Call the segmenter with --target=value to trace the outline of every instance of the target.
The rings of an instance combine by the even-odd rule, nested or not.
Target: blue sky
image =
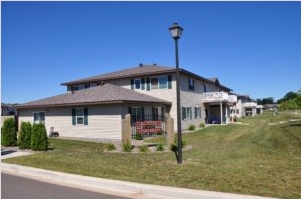
[[[222,84],[233,89],[235,93],[248,94],[253,99],[272,97],[276,100],[283,97],[287,92],[296,91],[301,88],[301,2],[5,2],[1,1],[1,101],[7,103],[21,103],[52,96],[66,92],[66,88],[60,84],[68,81],[137,66],[141,63],[150,64],[156,63],[165,66],[175,66],[174,41],[171,37],[168,29],[175,21],[185,29],[179,41],[179,55],[180,67],[205,77],[218,77]]]

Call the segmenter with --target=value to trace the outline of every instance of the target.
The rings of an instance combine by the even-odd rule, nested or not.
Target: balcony
[[[203,96],[204,102],[231,102],[229,103],[237,102],[237,96],[235,95],[229,95],[228,93],[224,92],[206,92],[208,93],[203,93]]]
[[[246,102],[242,104],[244,105],[242,106],[247,107],[257,107],[257,103],[253,102]]]

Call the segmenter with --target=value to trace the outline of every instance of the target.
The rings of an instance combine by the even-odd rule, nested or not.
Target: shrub
[[[156,147],[156,150],[159,151],[164,151],[164,148],[162,144],[158,144]]]
[[[205,124],[201,122],[199,125],[200,129],[201,128],[205,127]]]
[[[31,148],[32,150],[45,151],[48,149],[48,139],[46,129],[44,124],[40,123],[38,124],[33,124],[32,130],[31,143]]]
[[[140,152],[144,152],[145,153],[149,151],[148,147],[146,146],[148,145],[141,145],[140,147],[139,145],[139,150]]]
[[[123,147],[123,151],[126,152],[131,152],[132,150],[132,145],[128,142],[126,143],[124,143],[122,147]]]
[[[113,144],[108,144],[106,147],[106,148],[108,151],[112,151],[116,149],[115,145]]]
[[[175,152],[176,151],[178,150],[178,141],[177,136],[175,136],[174,141],[174,143],[170,146],[170,150]],[[182,138],[182,147],[183,149],[186,145],[186,140],[183,140]]]
[[[178,151],[178,147],[176,143],[172,143],[170,149],[170,150],[174,152]]]
[[[3,126],[1,130],[1,144],[4,146],[16,146],[17,144],[17,135],[15,127],[15,122],[14,118],[9,118],[5,119]]]
[[[31,147],[31,140],[32,126],[30,122],[22,122],[21,124],[19,136],[18,143],[20,149],[30,149]]]
[[[138,140],[143,140],[143,137],[141,133],[137,133],[135,136],[135,139]]]
[[[195,125],[191,124],[190,124],[188,128],[188,130],[192,131],[195,130]]]

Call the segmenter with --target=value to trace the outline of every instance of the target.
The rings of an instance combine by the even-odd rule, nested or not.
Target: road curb
[[[135,198],[139,196],[143,196],[148,198],[173,199],[272,199],[272,198],[256,196],[236,194],[218,192],[197,190],[164,186],[152,185],[127,182],[116,180],[112,180],[93,177],[84,176],[72,174],[29,167],[17,165],[12,164],[2,163],[1,168],[1,172],[21,176],[46,182],[71,187],[92,191],[122,196],[126,195]]]

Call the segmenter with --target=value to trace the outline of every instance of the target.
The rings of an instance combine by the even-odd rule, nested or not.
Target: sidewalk
[[[138,199],[269,199],[269,198],[257,196],[234,194],[209,191],[196,190],[163,186],[134,183],[115,180],[111,180],[65,173],[23,166],[4,163],[2,163],[1,168],[1,172],[9,174],[21,176],[46,182],[59,185],[82,189],[90,191],[99,192],[108,194],[121,196],[133,198]]]

